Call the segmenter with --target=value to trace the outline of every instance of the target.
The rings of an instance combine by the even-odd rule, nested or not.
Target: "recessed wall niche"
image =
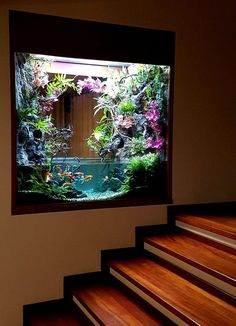
[[[172,117],[175,34],[170,32],[76,20],[66,18],[14,11],[10,11],[10,34],[12,113],[12,214],[68,210],[171,203],[171,177]]]

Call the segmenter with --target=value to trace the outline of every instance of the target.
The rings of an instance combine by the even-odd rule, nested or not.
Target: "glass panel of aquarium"
[[[16,52],[15,57],[16,122],[17,203],[21,205],[29,203],[79,202],[104,201],[114,199],[136,197],[159,196],[166,191],[167,175],[168,116],[170,67],[150,64],[106,61],[59,57]]]

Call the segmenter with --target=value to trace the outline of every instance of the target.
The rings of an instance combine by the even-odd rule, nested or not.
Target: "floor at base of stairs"
[[[92,325],[90,321],[72,305],[67,303],[64,299],[55,300],[36,304],[28,305],[24,306],[24,315],[25,317],[24,322],[24,326],[90,326]]]

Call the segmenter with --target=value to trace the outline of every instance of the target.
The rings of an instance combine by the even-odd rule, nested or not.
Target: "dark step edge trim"
[[[219,235],[236,241],[236,234],[229,231],[221,229],[220,227],[221,226],[216,223],[216,225],[207,225],[206,223],[202,223],[202,221],[200,221],[199,222],[198,217],[200,218],[204,216],[197,216],[196,214],[196,222],[188,221],[187,216],[188,218],[188,216],[184,214],[182,215],[177,215],[176,217],[176,221],[178,221],[194,227],[205,230],[214,234],[214,233]],[[194,216],[195,218],[195,215]]]
[[[110,267],[110,271],[112,269],[119,274],[128,281],[139,289],[145,294],[151,298],[166,309],[176,316],[189,325],[194,326],[199,326],[199,324],[193,321],[193,320],[182,313],[175,307],[168,303],[159,296],[156,295],[152,292],[147,289],[141,284],[125,273],[115,266],[114,267],[111,263]]]
[[[178,253],[156,243],[146,238],[143,241],[154,247],[178,259],[202,271],[222,281],[231,285],[236,286],[236,280],[233,279],[228,276],[217,271],[199,263]]]

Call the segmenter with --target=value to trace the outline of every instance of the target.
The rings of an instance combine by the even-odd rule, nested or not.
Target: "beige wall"
[[[236,154],[235,147],[236,131],[235,69],[235,17],[234,1],[188,0],[73,0],[62,1],[44,0],[39,1],[25,0],[1,0],[0,9],[0,140],[1,157],[0,210],[0,326],[20,326],[22,318],[22,304],[62,297],[63,275],[97,270],[99,267],[100,249],[129,246],[134,244],[134,226],[139,225],[159,223],[166,221],[166,207],[160,206],[38,214],[13,217],[10,212],[10,101],[9,78],[8,37],[8,8],[100,21],[170,30],[176,31],[176,68],[174,114],[173,189],[173,198],[175,203],[193,203],[236,200],[235,177]],[[140,40],[140,46],[145,46],[145,40]],[[153,39],[153,46],[157,46]]]

